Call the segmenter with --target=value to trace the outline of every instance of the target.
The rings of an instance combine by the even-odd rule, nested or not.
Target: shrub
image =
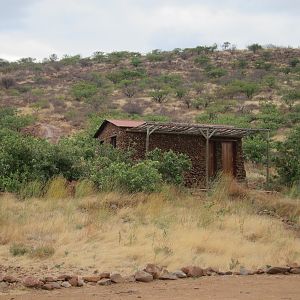
[[[279,142],[277,145],[277,155],[275,159],[275,164],[277,168],[278,173],[282,182],[290,186],[291,186],[295,183],[299,184],[300,180],[300,126],[298,125],[289,135],[285,142]]]
[[[97,86],[94,84],[89,83],[85,82],[81,82],[76,84],[72,87],[71,92],[75,99],[78,100],[86,99],[90,98],[96,94],[97,92]]]
[[[1,82],[2,86],[6,89],[8,89],[13,86],[15,85],[15,81],[14,78],[6,76],[1,78]]]
[[[255,53],[259,50],[263,49],[263,47],[257,43],[255,43],[250,45],[246,48],[254,53]]]
[[[64,199],[68,197],[69,195],[68,184],[66,179],[62,177],[54,177],[54,178],[50,180],[47,184],[45,188],[45,197],[51,199],[57,200],[60,199]]]
[[[87,179],[83,179],[83,180],[78,181],[75,186],[75,197],[77,198],[81,198],[89,196],[94,194],[96,190],[93,182]]]
[[[195,64],[197,64],[202,65],[200,66],[206,65],[208,64],[210,60],[209,57],[205,56],[199,56],[194,59]]]
[[[139,58],[141,57],[133,57],[131,60],[131,64],[135,67],[139,67],[142,63],[141,59]]]
[[[248,160],[255,163],[264,163],[266,159],[267,149],[267,143],[266,138],[260,135],[254,135],[248,137],[244,140],[243,145],[244,153],[246,160]]]
[[[295,68],[300,62],[300,60],[298,58],[294,58],[289,61],[289,65],[293,68]]]
[[[157,163],[152,161],[144,161],[136,164],[129,168],[128,168],[126,172],[120,173],[120,183],[123,188],[130,192],[145,192],[147,193],[152,192],[159,191],[162,177],[157,168]]]
[[[156,149],[148,153],[147,158],[153,161],[158,161],[158,171],[162,176],[163,180],[169,183],[178,185],[183,183],[183,174],[191,168],[191,162],[188,156],[184,154],[176,154],[171,150],[167,152],[163,152],[159,149]]]
[[[43,183],[37,180],[34,181],[22,183],[21,187],[20,188],[19,195],[21,199],[38,198],[42,196],[43,195],[43,191],[44,185]]]
[[[55,252],[55,250],[52,246],[48,245],[44,245],[46,246],[39,246],[35,248],[31,249],[30,254],[31,257],[36,258],[43,259],[51,257]]]
[[[22,256],[28,253],[30,250],[26,245],[22,244],[13,244],[13,246],[12,244],[9,250],[10,252],[13,256]]]
[[[226,70],[222,68],[212,67],[208,67],[206,70],[207,75],[211,78],[218,78],[223,76],[227,74],[227,70]]]
[[[282,115],[278,109],[276,105],[269,102],[265,102],[267,103],[262,103],[260,106],[260,111],[256,116],[259,122],[259,126],[263,128],[268,128],[273,130],[278,129],[281,125],[283,123],[284,119]]]

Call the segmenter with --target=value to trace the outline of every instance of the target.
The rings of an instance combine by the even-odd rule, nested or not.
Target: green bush
[[[130,192],[148,192],[146,193],[152,192],[159,191],[161,187],[162,176],[159,172],[157,168],[157,163],[152,161],[142,161],[130,167],[124,172],[120,172],[120,185],[125,189]]]
[[[26,245],[22,244],[12,244],[9,250],[10,253],[14,256],[22,256],[28,253],[30,250]]]
[[[284,121],[284,117],[283,116],[280,112],[275,104],[268,102],[260,104],[260,112],[255,116],[258,120],[258,126],[263,128],[267,128],[272,130],[276,130],[277,129],[282,125]]]
[[[227,74],[227,70],[226,70],[222,68],[213,67],[209,66],[206,70],[207,75],[211,78],[218,78],[223,76]]]
[[[275,159],[275,164],[279,175],[282,182],[290,186],[296,183],[299,184],[300,182],[300,126],[295,127],[292,131],[285,142],[279,142],[277,145],[277,155]]]
[[[267,142],[266,137],[264,137],[260,135],[254,135],[248,137],[244,139],[243,144],[243,149],[246,160],[256,163],[265,163],[266,159],[267,151]]]
[[[184,179],[183,177],[185,172],[187,172],[191,167],[191,162],[188,156],[184,154],[177,154],[170,150],[166,152],[162,152],[160,149],[156,149],[148,153],[147,158],[151,160],[159,163],[157,167],[159,172],[162,176],[163,180],[168,183],[175,184],[182,184]]]
[[[85,82],[81,82],[76,84],[72,87],[71,92],[75,99],[78,100],[86,99],[90,98],[96,94],[97,92],[97,86],[94,84]]]

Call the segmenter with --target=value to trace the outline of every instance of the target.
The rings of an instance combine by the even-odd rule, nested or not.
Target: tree
[[[289,92],[282,97],[283,102],[288,106],[290,112],[291,111],[292,111],[294,104],[295,106],[296,101],[300,100],[300,90],[290,90]]]
[[[150,91],[149,95],[151,96],[154,101],[160,104],[161,104],[167,101],[167,98],[169,94],[170,93],[168,89],[164,88],[162,89],[158,88],[160,89],[157,89]]]
[[[282,182],[290,186],[297,182],[300,182],[300,126],[298,125],[290,134],[285,142],[279,142],[277,146],[277,155],[275,159],[275,164],[277,168],[278,173]]]
[[[138,90],[138,86],[136,82],[137,81],[129,80],[122,80],[119,85],[122,90],[122,91],[126,97],[131,98],[135,95]]]
[[[6,89],[8,89],[13,86],[15,85],[15,81],[14,78],[13,78],[9,76],[6,76],[1,78],[1,82],[2,86]]]
[[[58,56],[56,54],[52,54],[49,56],[49,60],[52,62],[54,62],[58,60]]]
[[[250,45],[246,48],[249,48],[247,49],[253,52],[254,53],[258,52],[257,51],[262,49],[263,47],[257,43],[253,43],[255,44]]]
[[[231,43],[227,41],[223,43],[222,48],[224,51],[228,50],[231,44]]]

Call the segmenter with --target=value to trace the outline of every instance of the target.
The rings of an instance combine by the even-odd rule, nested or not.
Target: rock
[[[9,283],[14,283],[19,281],[16,277],[9,275],[7,275],[3,277],[3,281]]]
[[[82,278],[84,279],[83,280],[86,282],[92,282],[96,283],[100,280],[103,279],[99,276],[86,276]]]
[[[135,282],[136,280],[134,276],[135,275],[131,275],[129,276],[128,276],[124,278],[125,280],[125,282]]]
[[[232,275],[234,273],[231,271],[227,271],[223,274],[226,275]]]
[[[243,267],[241,267],[239,273],[241,275],[254,275],[254,272],[247,269]]]
[[[176,270],[176,271],[171,274],[173,274],[178,278],[187,278],[187,276],[184,272],[180,270]]]
[[[8,288],[9,284],[6,282],[1,281],[0,284],[0,291],[2,290],[6,290],[4,289]]]
[[[260,274],[264,274],[266,272],[262,269],[259,269],[257,270],[253,273],[260,275]]]
[[[51,282],[53,283],[48,283],[52,285],[54,289],[60,289],[61,287],[61,285],[57,282]]]
[[[110,276],[110,273],[108,272],[103,272],[99,274],[100,280],[104,278],[108,278],[109,280]]]
[[[147,264],[144,270],[146,272],[152,275],[153,277],[153,279],[158,279],[162,271],[162,268],[154,264]]]
[[[183,271],[187,276],[188,277],[200,277],[204,275],[204,272],[202,268],[195,266],[187,266],[189,267],[185,267],[180,270]]]
[[[294,268],[300,268],[300,265],[297,263],[292,263],[287,266],[293,269]],[[1,277],[1,276],[0,275],[0,277]]]
[[[203,272],[204,276],[210,276],[218,274],[218,270],[216,270],[210,267],[209,267],[205,269],[203,269]]]
[[[28,288],[40,288],[43,284],[40,280],[34,277],[28,276],[30,277],[26,277],[23,281],[23,285]]]
[[[160,280],[176,280],[178,279],[176,275],[168,272],[166,269],[159,277]]]
[[[79,278],[77,284],[78,287],[80,287],[84,286],[84,282],[83,279]]]
[[[65,281],[61,283],[61,286],[65,288],[70,288],[72,285],[67,281]]]
[[[107,286],[112,284],[112,283],[111,279],[105,278],[104,278],[100,280],[96,283],[102,286]]]
[[[110,280],[114,283],[122,283],[124,282],[124,278],[118,273],[114,273],[110,275]]]
[[[144,271],[137,271],[134,276],[136,280],[136,281],[143,282],[149,282],[153,281],[153,276],[150,274]]]
[[[289,272],[290,268],[288,267],[271,267],[267,269],[266,273],[269,274],[287,274],[285,273]]]
[[[43,285],[42,288],[42,289],[47,290],[53,290],[54,289],[54,285],[53,287],[52,283],[47,283]]]
[[[73,276],[72,278],[68,280],[68,283],[72,285],[70,286],[77,287],[78,285],[78,276]]]
[[[73,277],[69,275],[64,275],[66,274],[62,275],[61,275],[57,277],[57,280],[60,281],[67,281],[71,279]]]
[[[300,267],[296,267],[298,268],[292,268],[290,271],[290,273],[295,274],[300,274]]]

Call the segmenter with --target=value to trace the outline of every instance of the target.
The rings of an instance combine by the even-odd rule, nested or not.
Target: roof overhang
[[[167,123],[149,122],[145,122],[139,126],[132,128],[126,130],[129,132],[144,132],[172,134],[195,135],[202,135],[205,137],[213,137],[241,138],[250,134],[257,132],[263,131],[267,132],[270,129],[266,129],[258,128],[260,129],[244,128],[238,128],[233,126],[217,125],[209,125],[186,123]]]

